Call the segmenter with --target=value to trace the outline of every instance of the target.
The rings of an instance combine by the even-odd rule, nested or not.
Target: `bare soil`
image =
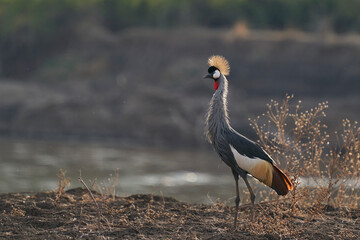
[[[34,194],[12,193],[0,195],[0,239],[359,239],[360,233],[360,209],[334,208],[327,206],[322,206],[320,211],[313,209],[290,211],[290,205],[284,202],[270,202],[257,204],[254,222],[250,221],[248,204],[240,207],[239,214],[239,221],[237,229],[233,229],[233,208],[221,203],[207,204],[190,204],[178,201],[172,198],[152,195],[134,195],[127,197],[112,197],[94,193],[96,199],[99,205],[98,209],[86,190],[77,187],[62,194],[55,192],[43,192]]]

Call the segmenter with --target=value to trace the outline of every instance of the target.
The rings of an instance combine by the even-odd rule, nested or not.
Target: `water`
[[[59,169],[66,171],[66,177],[71,177],[71,187],[77,187],[82,186],[78,179],[80,168],[82,172],[82,178],[89,186],[94,181],[106,191],[103,186],[109,186],[109,179],[112,180],[117,169],[119,176],[116,182],[116,195],[125,196],[138,193],[148,193],[174,197],[185,202],[208,203],[217,199],[232,204],[235,196],[235,185],[231,171],[217,156],[214,151],[189,151],[154,149],[143,149],[126,148],[113,144],[103,145],[105,144],[62,142],[18,141],[0,140],[0,193],[15,192],[32,192],[53,190],[57,189]],[[319,184],[327,185],[326,179],[307,179],[303,178],[299,187],[307,186],[315,187]],[[270,189],[250,178],[250,182],[255,194],[265,189],[270,193]],[[346,182],[359,189],[359,179]],[[240,179],[239,183],[241,191],[245,190],[245,184]],[[241,202],[248,202],[249,200],[242,195]],[[257,201],[262,200],[258,194]]]
[[[66,171],[66,176],[71,178],[71,187],[82,186],[78,179],[80,169],[82,169],[82,177],[88,184],[96,179],[96,184],[107,183],[117,168],[119,175],[116,189],[117,194],[124,196],[139,193],[149,193],[173,197],[188,202],[208,202],[218,198],[225,200],[233,198],[235,193],[234,181],[230,169],[221,162],[213,151],[172,151],[157,149],[139,149],[123,148],[118,145],[106,145],[90,143],[25,141],[18,141],[0,140],[0,192],[21,192],[53,190],[57,188],[59,169]]]

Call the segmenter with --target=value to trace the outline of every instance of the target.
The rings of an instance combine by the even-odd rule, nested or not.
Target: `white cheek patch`
[[[216,79],[218,79],[220,76],[220,71],[219,70],[215,70],[214,75],[213,73],[213,78]]]

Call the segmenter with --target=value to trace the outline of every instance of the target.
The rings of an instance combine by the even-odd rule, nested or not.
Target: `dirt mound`
[[[237,230],[232,230],[233,216],[233,208],[220,203],[216,203],[209,205],[184,203],[172,198],[149,195],[134,195],[127,197],[112,197],[94,193],[96,199],[99,205],[99,212],[87,191],[77,187],[62,194],[54,192],[31,194],[2,194],[0,200],[0,239],[170,239],[278,239],[282,238],[319,239],[357,239],[360,234],[360,209],[336,209],[329,207],[323,209],[322,213],[317,213],[312,216],[299,214],[293,214],[288,211],[289,205],[280,202],[264,203],[256,205],[256,217],[253,224],[249,219],[249,206],[242,206],[240,210],[240,218]]]

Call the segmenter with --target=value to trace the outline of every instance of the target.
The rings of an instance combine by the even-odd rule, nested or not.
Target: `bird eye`
[[[218,79],[220,76],[220,71],[219,70],[215,70],[214,75],[213,73],[213,78],[216,79]]]

